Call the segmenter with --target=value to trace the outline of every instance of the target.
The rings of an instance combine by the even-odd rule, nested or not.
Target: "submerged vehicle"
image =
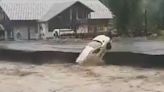
[[[112,45],[111,47],[111,39],[108,37],[104,35],[100,35],[96,37],[89,43],[87,44],[89,45],[85,46],[85,47],[76,60],[76,63],[81,64],[87,65],[94,64],[100,64],[104,63],[103,60],[103,58],[105,54],[107,51],[107,50],[111,49]]]

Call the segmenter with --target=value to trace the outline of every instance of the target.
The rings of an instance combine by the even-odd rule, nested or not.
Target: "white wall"
[[[80,25],[78,29],[77,28],[77,33],[88,33],[88,25]]]
[[[38,29],[34,26],[32,27],[30,27],[30,39],[39,39]]]
[[[27,40],[28,38],[28,31],[26,26],[14,26],[13,30],[14,34],[14,40]],[[22,36],[18,38],[17,34],[18,35],[19,32],[21,35]]]
[[[48,23],[46,22],[41,22],[43,23],[39,23],[39,32],[41,35],[42,40],[43,39],[47,39],[49,31],[48,33]]]
[[[38,33],[37,29],[35,25],[31,26],[21,25],[15,25],[13,28],[14,36],[14,40],[28,40],[28,30],[30,30],[30,39],[38,39]],[[19,32],[21,36],[19,37],[18,38],[18,34]]]

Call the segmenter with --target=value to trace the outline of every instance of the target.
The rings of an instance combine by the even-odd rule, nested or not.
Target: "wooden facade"
[[[88,28],[89,32],[87,33],[93,34],[93,36],[99,35],[100,34],[104,34],[108,32],[111,26],[110,23],[111,25],[112,20],[108,19],[89,19],[88,21],[88,25],[89,27]]]
[[[88,21],[88,14],[92,11],[82,5],[81,3],[77,3],[72,6],[68,8],[58,15],[56,16],[48,22],[49,26],[49,31],[53,31],[55,29],[74,29],[72,30],[77,31],[80,26],[83,25],[87,25]]]
[[[0,32],[1,30],[0,34],[0,38],[1,40],[4,39],[2,40],[7,39],[12,39],[8,36],[11,35],[9,33],[12,29],[9,19],[1,7],[0,8],[0,23],[1,27],[0,30],[1,28]],[[3,30],[2,31],[2,29],[3,29]]]

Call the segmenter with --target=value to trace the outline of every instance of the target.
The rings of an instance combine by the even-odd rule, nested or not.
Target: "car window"
[[[99,53],[101,49],[100,48],[98,48],[96,49],[91,53]]]
[[[106,47],[106,49],[110,50],[112,47],[110,42],[109,42]]]
[[[89,43],[88,46],[92,47],[92,48],[96,49],[101,47],[102,43],[95,41],[93,41]]]

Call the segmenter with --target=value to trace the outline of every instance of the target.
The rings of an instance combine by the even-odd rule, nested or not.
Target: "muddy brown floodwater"
[[[163,69],[164,65],[164,41],[143,41],[141,38],[141,41],[127,41],[129,40],[113,43],[113,47],[112,52],[107,53],[104,58],[106,65],[96,66],[80,66],[75,64],[75,60],[81,50],[86,43],[83,43],[83,45],[80,43],[73,45],[64,45],[62,43],[44,42],[1,42],[0,45],[0,92],[164,92],[164,73]],[[60,45],[54,45],[58,43]],[[59,52],[64,51],[66,52]]]
[[[163,92],[164,90],[164,71],[161,69],[140,68],[136,67],[124,66],[116,66],[112,65],[106,66],[80,66],[73,64],[69,63],[61,64],[45,64],[41,65],[29,64],[15,62],[1,61],[0,64],[0,92]]]

